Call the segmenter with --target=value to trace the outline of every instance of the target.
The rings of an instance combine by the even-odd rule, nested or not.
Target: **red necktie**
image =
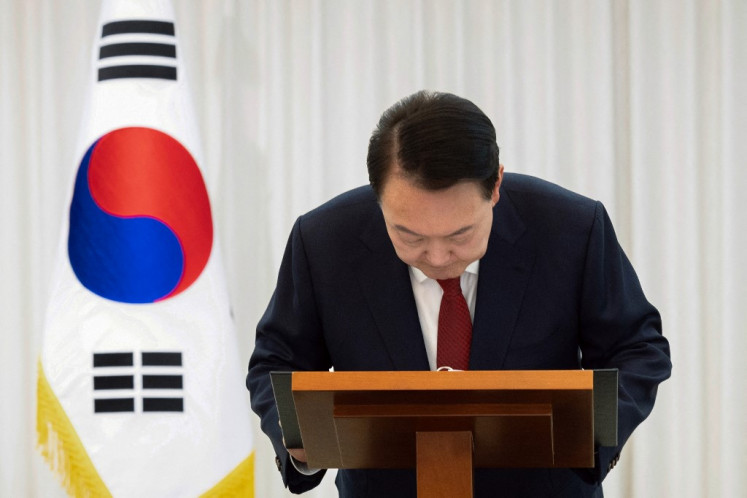
[[[467,304],[460,287],[460,277],[438,281],[444,291],[440,307],[438,323],[437,358],[437,367],[450,367],[457,370],[467,370],[469,366],[469,360],[472,331],[472,326],[470,314]]]

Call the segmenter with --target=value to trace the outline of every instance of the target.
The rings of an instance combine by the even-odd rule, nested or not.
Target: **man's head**
[[[472,102],[452,94],[422,91],[404,98],[385,111],[370,139],[367,160],[370,183],[379,199],[391,171],[398,170],[416,185],[429,190],[440,190],[466,180],[480,182],[486,199],[490,198],[494,185],[498,179],[499,155],[495,130],[489,118]]]
[[[400,101],[384,113],[370,140],[368,156],[369,180],[380,201],[388,232],[398,256],[406,263],[419,269],[431,278],[442,279],[459,276],[469,264],[481,258],[485,253],[492,224],[492,208],[498,201],[503,167],[499,165],[495,131],[491,122],[473,103],[451,94],[419,92]]]

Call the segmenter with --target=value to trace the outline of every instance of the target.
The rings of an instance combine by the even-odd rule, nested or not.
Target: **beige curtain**
[[[461,0],[214,0],[198,2],[175,1],[179,34],[198,108],[212,200],[245,362],[251,353],[255,325],[270,296],[287,234],[296,216],[336,194],[366,181],[365,158],[368,137],[381,111],[401,97],[422,88],[450,91],[470,98],[494,119],[506,170],[538,175],[606,203],[623,245],[637,269],[646,294],[661,310],[673,353],[674,377],[662,385],[655,410],[626,446],[620,463],[604,484],[607,497],[667,497],[740,496],[747,494],[747,377],[742,359],[747,352],[747,221],[741,207],[747,187],[747,139],[747,3],[743,0]],[[91,0],[7,0],[0,2],[0,298],[0,496],[51,497],[64,495],[34,448],[35,371],[49,280],[78,160],[73,156],[99,9]],[[256,497],[286,497],[268,443],[254,420],[256,453]],[[333,475],[308,496],[334,496]]]

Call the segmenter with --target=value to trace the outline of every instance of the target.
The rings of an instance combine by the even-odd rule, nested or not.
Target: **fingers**
[[[307,461],[306,454],[304,449],[288,449],[289,452],[292,457],[296,460],[303,463],[307,463]]]

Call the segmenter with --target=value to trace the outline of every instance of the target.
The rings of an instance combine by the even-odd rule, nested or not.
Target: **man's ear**
[[[499,199],[500,195],[499,191],[502,181],[504,170],[504,166],[501,164],[499,164],[498,177],[493,190],[491,198],[492,205],[495,206]]]

